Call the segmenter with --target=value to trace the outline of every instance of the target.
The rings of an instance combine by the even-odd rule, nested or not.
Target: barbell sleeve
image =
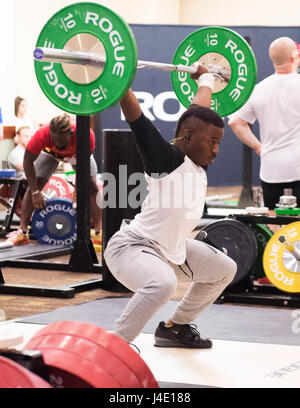
[[[300,259],[300,254],[297,248],[295,248],[295,247],[292,242],[291,242],[283,235],[281,235],[278,239],[281,244],[295,257],[298,262]]]
[[[53,62],[74,64],[85,65],[98,66],[102,67],[105,65],[106,61],[105,57],[98,55],[85,52],[75,51],[62,50],[53,48],[49,48],[39,47],[34,50],[34,59],[38,61],[49,62]]]
[[[37,47],[33,53],[35,60],[46,62],[54,62],[94,66],[103,67],[106,62],[106,57],[99,55],[85,52],[62,50],[53,48]],[[192,74],[196,73],[197,69],[196,67],[186,66],[181,64],[177,65],[165,63],[154,62],[138,60],[137,64],[137,68],[158,69],[160,70],[186,72]],[[209,72],[219,76],[223,79],[228,82],[230,78],[230,72],[221,68],[221,67],[215,65],[209,64],[207,68]]]

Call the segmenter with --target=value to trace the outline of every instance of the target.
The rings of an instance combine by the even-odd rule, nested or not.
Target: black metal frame
[[[238,207],[243,208],[253,205],[252,181],[252,150],[248,145],[243,144],[243,185],[241,193],[239,198]],[[248,36],[243,37],[248,43],[251,47],[251,38]],[[249,127],[252,128],[252,127],[249,123]]]
[[[18,198],[22,199],[27,187],[27,181],[23,179],[7,178],[0,178],[0,184],[7,185],[14,185],[10,196],[8,199],[8,203],[9,207],[6,208],[6,214],[3,223],[0,228],[0,237],[5,237],[8,232],[10,232],[13,220],[13,216],[14,216]]]

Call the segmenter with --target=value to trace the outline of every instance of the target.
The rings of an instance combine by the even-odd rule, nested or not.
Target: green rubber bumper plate
[[[279,215],[283,215],[296,216],[300,214],[300,208],[276,208],[275,211],[276,214]]]
[[[91,115],[101,111],[117,103],[128,90],[134,78],[137,64],[137,48],[134,36],[129,26],[123,19],[108,8],[99,4],[87,2],[81,2],[63,8],[50,18],[42,30],[36,43],[36,47],[63,49],[68,41],[79,34],[90,34],[100,41],[104,48],[106,56],[106,63],[104,68],[97,78],[88,83],[78,83],[66,75],[61,63],[35,61],[35,73],[40,86],[43,92],[52,103],[64,111],[80,115]]]
[[[221,89],[217,88],[212,95],[212,103],[211,108],[223,117],[231,114],[241,108],[249,98],[256,83],[257,69],[256,60],[251,48],[244,38],[237,33],[226,28],[218,27],[207,27],[194,32],[184,39],[176,51],[173,58],[173,64],[189,66],[198,61],[220,66],[224,65],[226,70],[231,71],[230,80]],[[198,88],[195,80],[191,79],[190,74],[182,72],[175,71],[171,73],[171,78],[174,90],[180,102],[186,107],[191,104]]]

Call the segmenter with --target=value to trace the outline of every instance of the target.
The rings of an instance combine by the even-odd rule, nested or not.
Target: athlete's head
[[[15,140],[14,138],[15,143],[20,145],[26,148],[33,134],[33,132],[29,126],[22,126],[17,130]]]
[[[269,55],[275,69],[279,73],[285,73],[296,72],[298,66],[300,61],[299,55],[299,51],[295,42],[291,38],[287,37],[280,37],[275,40],[270,44],[269,49]]]
[[[18,95],[15,99],[15,116],[18,117],[22,118],[26,115],[28,106],[27,100],[19,96]]]
[[[196,105],[190,105],[190,107],[183,113],[178,122],[175,135],[175,144],[197,165],[206,168],[208,164],[212,164],[219,150],[219,145],[224,133],[224,121],[218,114],[209,108]]]
[[[65,150],[67,147],[74,132],[73,131],[72,126],[71,128],[70,116],[66,114],[63,114],[52,119],[50,123],[50,132],[52,140],[55,146],[58,150]]]

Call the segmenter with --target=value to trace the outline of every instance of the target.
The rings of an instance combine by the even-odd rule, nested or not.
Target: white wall
[[[14,1],[6,1],[0,0],[0,48],[1,52],[0,67],[0,103],[2,110],[4,124],[11,121],[14,113],[14,99],[16,90],[15,85],[16,70],[15,69],[15,57],[14,52],[15,48],[14,29],[14,24],[11,23],[14,21]]]
[[[299,18],[300,14],[300,0],[288,0],[284,1],[274,0],[217,0],[210,1],[194,0],[181,0],[180,19],[180,24],[204,25],[237,26],[241,25],[262,26],[299,26],[300,22]]]
[[[66,6],[78,2],[75,0],[0,0],[0,45],[1,49],[0,80],[0,101],[3,111],[5,124],[9,124],[13,113],[13,100],[16,94],[28,99],[32,117],[40,123],[44,123],[60,112],[45,96],[40,89],[35,76],[32,53],[37,39],[41,30],[45,24],[57,11]],[[300,0],[288,0],[284,2],[279,2],[268,0],[253,0],[247,4],[245,0],[215,0],[211,2],[200,0],[102,0],[101,4],[109,7],[120,15],[130,24],[160,24],[213,25],[228,26],[232,25],[299,26]]]

